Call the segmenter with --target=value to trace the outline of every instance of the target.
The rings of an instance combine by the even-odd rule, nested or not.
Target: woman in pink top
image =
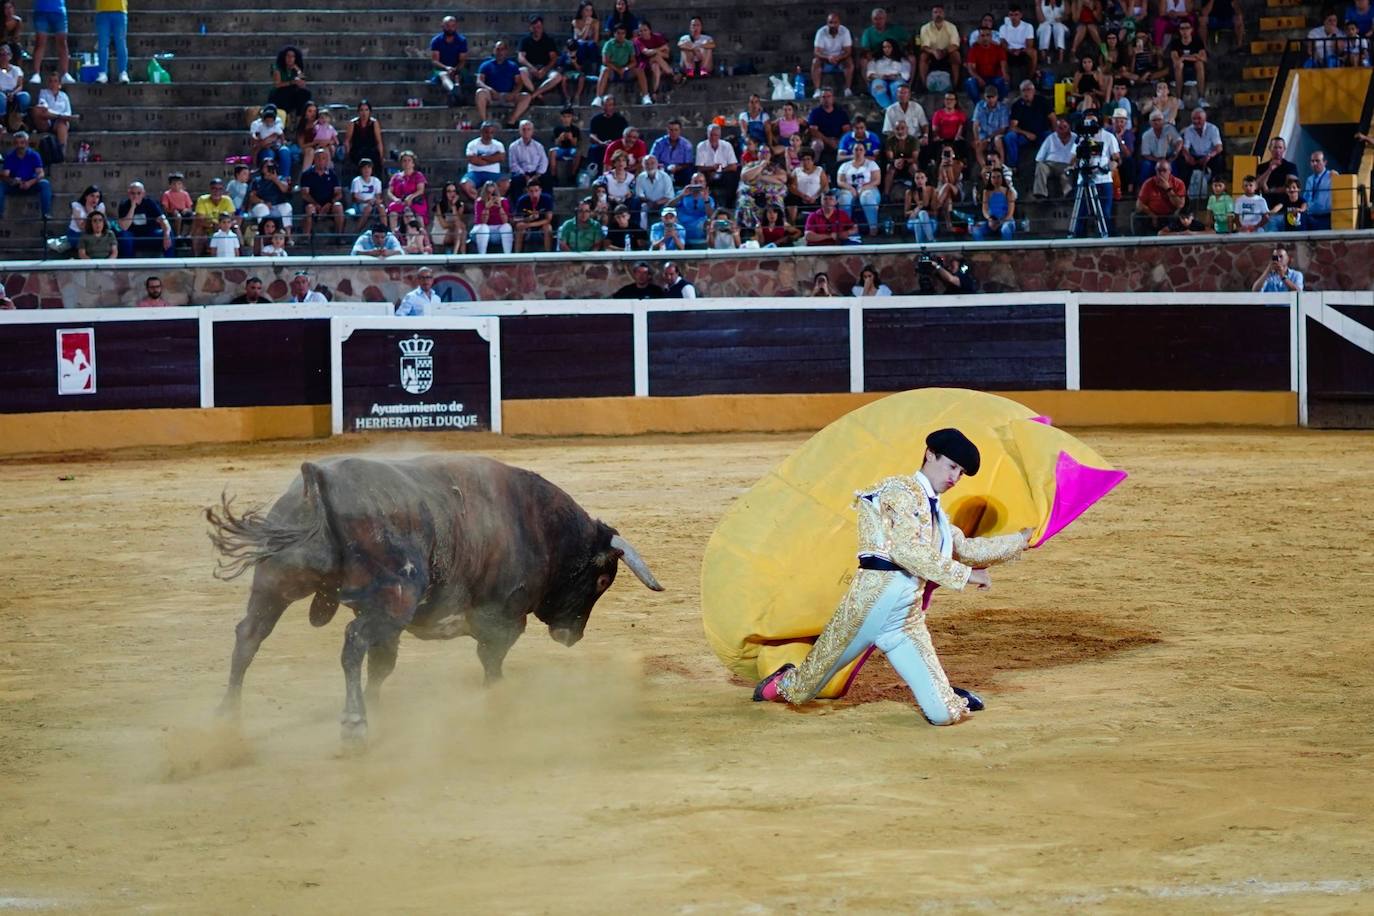
[[[792,136],[801,132],[806,123],[797,117],[795,105],[791,102],[785,102],[779,117],[765,122],[765,128],[770,136],[769,141],[774,153],[780,153],[785,151]]]
[[[412,151],[402,151],[399,157],[401,171],[392,176],[388,186],[388,199],[387,212],[392,231],[397,231],[403,211],[410,210],[424,224],[428,225],[428,205],[426,197],[426,177],[416,169],[416,157]]]
[[[475,205],[475,216],[471,236],[475,241],[479,254],[486,254],[490,240],[493,235],[500,235],[503,251],[508,254],[512,251],[513,231],[511,224],[510,202],[499,195],[496,183],[488,181],[483,184],[479,197]]]

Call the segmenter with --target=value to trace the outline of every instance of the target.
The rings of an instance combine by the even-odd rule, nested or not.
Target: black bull
[[[346,739],[366,735],[366,711],[361,674],[362,657],[368,658],[367,699],[373,701],[395,665],[401,631],[429,640],[473,635],[488,684],[501,676],[502,661],[533,613],[559,642],[570,647],[581,638],[593,605],[615,580],[620,558],[650,590],[663,590],[639,555],[613,528],[589,516],[569,495],[535,473],[476,456],[428,456],[397,460],[342,457],[302,465],[300,476],[268,511],[250,510],[236,516],[226,495],[220,507],[207,509],[211,540],[222,555],[217,575],[229,580],[253,568],[253,584],[245,616],[238,625],[224,710],[237,711],[244,672],[288,605],[313,594],[309,618],[316,627],[329,623],[341,603],[352,609],[356,617],[347,626],[341,659],[347,687],[342,723]]]

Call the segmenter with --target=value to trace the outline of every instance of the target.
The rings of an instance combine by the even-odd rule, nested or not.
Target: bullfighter
[[[955,724],[984,705],[972,692],[951,686],[934,649],[924,618],[936,585],[962,591],[968,584],[984,590],[991,585],[987,567],[1016,558],[1030,543],[1032,528],[994,538],[966,538],[940,506],[939,496],[966,475],[976,476],[981,461],[977,447],[959,430],[946,427],[927,436],[922,468],[911,476],[893,476],[856,495],[859,535],[858,568],[843,600],[800,666],[786,664],[756,685],[754,700],[801,704],[813,699],[834,675],[876,645],[907,684],[928,721],[936,725]]]

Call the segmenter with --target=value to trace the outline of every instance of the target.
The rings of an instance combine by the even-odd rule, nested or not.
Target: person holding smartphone
[[[1304,287],[1304,278],[1302,273],[1290,266],[1289,255],[1285,247],[1278,246],[1271,252],[1271,260],[1266,270],[1259,275],[1252,287],[1253,292],[1289,292],[1302,291]]]

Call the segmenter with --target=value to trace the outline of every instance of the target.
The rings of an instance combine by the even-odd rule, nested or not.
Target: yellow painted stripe
[[[1234,104],[1238,107],[1249,107],[1264,106],[1267,102],[1269,98],[1269,92],[1242,92],[1236,93],[1233,97]]]
[[[1261,125],[1260,121],[1251,120],[1249,121],[1236,121],[1230,122],[1227,126],[1228,134],[1233,137],[1244,138],[1254,137],[1258,135]]]
[[[1255,40],[1250,43],[1250,49],[1251,53],[1256,55],[1282,53],[1285,49],[1285,42],[1280,40]]]
[[[1256,66],[1244,68],[1242,72],[1244,80],[1260,80],[1271,81],[1277,76],[1278,70],[1278,66]]]
[[[332,425],[329,405],[289,407],[216,408],[75,411],[0,415],[0,455],[63,452],[157,446],[176,446],[202,443],[250,442],[261,440],[328,437]]]
[[[1274,17],[1260,17],[1260,32],[1283,31],[1295,29],[1307,29],[1307,23],[1305,17],[1299,16],[1278,16]]]

